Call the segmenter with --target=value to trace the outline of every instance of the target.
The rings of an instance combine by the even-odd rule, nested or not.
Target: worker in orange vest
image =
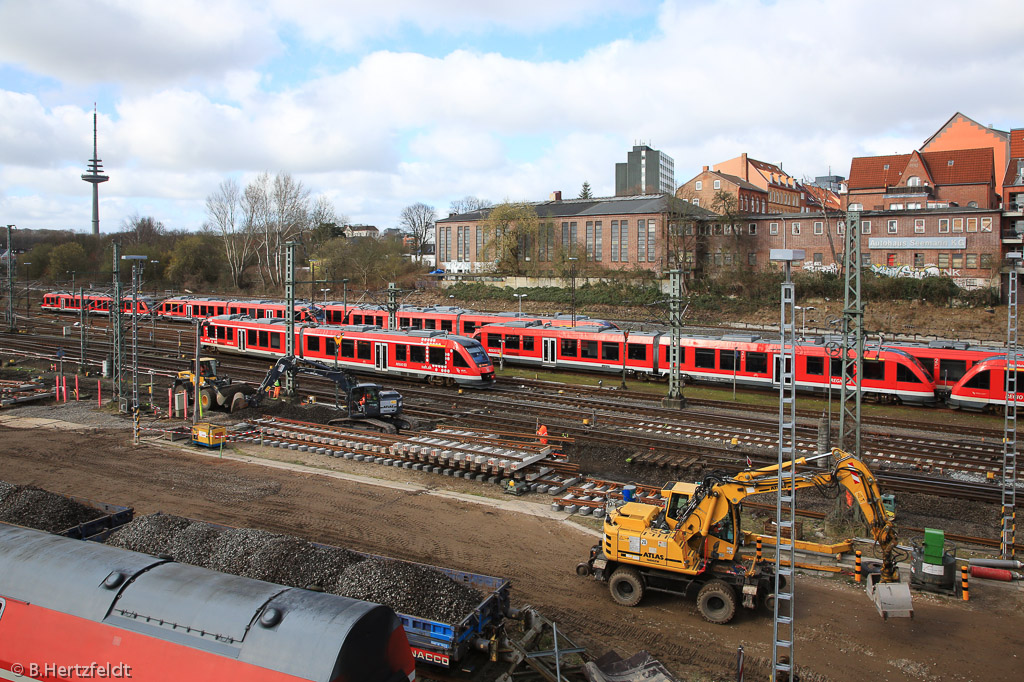
[[[539,438],[540,445],[548,445],[548,437],[547,439],[548,431],[546,425],[540,424],[536,432]]]

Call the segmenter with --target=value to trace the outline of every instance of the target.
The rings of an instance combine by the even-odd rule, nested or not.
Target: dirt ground
[[[767,679],[765,664],[771,653],[771,619],[763,613],[743,612],[729,626],[709,626],[702,621],[691,601],[656,595],[648,596],[642,606],[630,610],[613,605],[603,585],[575,575],[573,566],[585,557],[595,537],[564,521],[509,512],[489,504],[448,499],[428,494],[330,478],[313,470],[294,472],[191,453],[176,447],[148,445],[133,449],[125,432],[94,430],[87,434],[65,430],[0,428],[5,445],[0,460],[0,479],[135,507],[138,514],[162,511],[232,525],[265,528],[384,555],[511,578],[515,605],[533,604],[599,654],[610,648],[627,655],[646,648],[685,680],[733,679],[736,648],[742,644],[747,655],[747,679]],[[866,680],[1019,680],[1024,649],[1024,598],[1019,588],[976,582],[968,604],[946,597],[915,595],[915,619],[883,622],[862,592],[847,578],[806,577],[797,580],[797,661],[802,679],[859,682]],[[408,471],[409,480],[428,488],[457,482]],[[376,476],[381,467],[340,462],[367,476]],[[298,458],[299,452],[274,456]]]

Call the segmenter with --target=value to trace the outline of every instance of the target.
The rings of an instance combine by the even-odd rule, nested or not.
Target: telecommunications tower
[[[97,148],[97,117],[96,106],[94,103],[94,150],[93,157],[88,163],[87,173],[82,175],[81,179],[92,184],[92,234],[95,236],[99,235],[98,185],[109,180],[109,176],[102,173],[102,161],[98,159]]]

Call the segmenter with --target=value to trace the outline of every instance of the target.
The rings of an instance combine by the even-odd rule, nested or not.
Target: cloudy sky
[[[1019,0],[934,0],[928,3],[867,0],[664,0],[519,0],[513,4],[470,0],[174,0],[0,0],[0,223],[26,228],[91,229],[91,188],[79,178],[92,154],[92,107],[99,106],[99,155],[112,180],[101,186],[101,229],[115,232],[133,214],[154,217],[172,229],[200,229],[205,219],[204,200],[228,176],[243,184],[261,171],[290,173],[355,222],[395,227],[402,207],[422,201],[446,216],[450,201],[470,194],[494,201],[545,199],[553,189],[574,197],[588,180],[597,196],[614,194],[614,166],[640,140],[675,157],[677,185],[708,165],[746,152],[801,177],[848,171],[852,156],[911,151],[957,111],[1001,129],[1024,126],[1024,11]]]

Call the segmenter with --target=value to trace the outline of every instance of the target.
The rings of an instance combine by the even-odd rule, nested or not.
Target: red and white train
[[[81,313],[83,305],[88,314],[109,315],[113,306],[113,297],[105,294],[81,294],[60,291],[45,293],[40,305],[43,310],[54,312],[68,312]],[[154,310],[155,302],[151,296],[138,296],[138,314],[143,315],[148,315]],[[123,297],[121,310],[123,314],[132,314],[133,306],[133,298],[129,296]]]
[[[91,542],[76,540],[18,526],[0,523],[0,680],[79,680],[85,678],[118,678],[159,682],[233,680],[256,682],[401,682],[415,680],[415,664],[403,626],[391,608],[343,597],[234,576]]]
[[[284,317],[286,306],[284,302],[275,300],[249,299],[236,300],[219,298],[191,296],[180,296],[164,300],[156,309],[157,316],[170,320],[177,320],[190,322],[216,316],[238,314],[247,315],[255,319]],[[322,321],[323,317],[322,313],[314,304],[300,300],[294,303],[295,319],[303,321]]]
[[[669,355],[671,335],[660,332],[633,332],[584,326],[569,328],[516,322],[503,325],[487,325],[474,335],[492,356],[507,363],[538,367],[616,373],[626,372],[642,379],[665,379],[670,371]],[[778,387],[780,371],[779,344],[753,335],[718,337],[685,337],[680,341],[680,371],[688,381],[721,383],[763,388]],[[933,404],[936,400],[934,383],[928,371],[914,358],[902,350],[886,347],[879,351],[864,351],[861,392],[882,401],[912,404]],[[830,356],[825,345],[802,343],[796,345],[795,383],[798,390],[823,392],[830,387],[838,391],[842,380],[841,358]]]
[[[554,326],[572,326],[574,318],[577,325],[582,324],[594,325],[603,328],[617,328],[612,322],[581,315],[572,315],[561,313],[549,316],[542,316],[513,312],[489,313],[475,311],[455,306],[413,306],[403,305],[396,314],[398,327],[402,329],[425,330],[439,330],[470,337],[483,325],[515,321],[548,323]],[[376,305],[350,304],[335,301],[317,305],[324,313],[324,323],[329,324],[370,324],[384,328],[388,327],[389,317],[386,309]]]
[[[494,385],[495,377],[493,363],[479,342],[473,339],[440,331],[412,330],[386,330],[367,325],[325,326],[302,323],[295,323],[294,351],[296,356],[321,361],[348,370],[417,379],[437,384],[485,388]],[[287,323],[283,318],[257,320],[244,315],[227,315],[210,318],[203,323],[200,332],[200,342],[203,347],[250,355],[276,358],[285,355]]]
[[[946,402],[951,408],[973,411],[989,411],[1002,413],[1011,402],[1016,402],[1020,408],[1024,408],[1024,356],[1017,359],[1015,390],[1016,398],[1006,391],[1007,369],[1007,353],[999,355],[990,355],[985,359],[975,363],[953,387]]]

